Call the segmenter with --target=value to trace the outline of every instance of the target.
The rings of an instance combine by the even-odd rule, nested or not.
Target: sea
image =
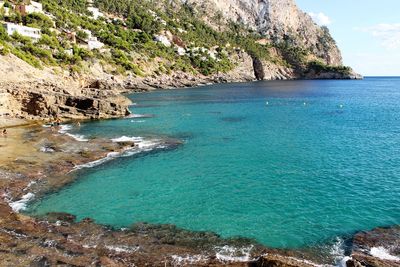
[[[76,182],[32,202],[26,211],[30,214],[41,215],[51,212],[66,212],[76,215],[78,219],[89,217],[99,223],[119,228],[128,227],[135,223],[170,224],[192,231],[212,231],[224,237],[240,237],[251,238],[268,247],[294,249],[342,240],[358,231],[400,224],[400,77],[368,77],[363,80],[338,80],[266,81],[243,83],[222,84],[175,90],[162,90],[128,95],[134,103],[130,108],[133,115],[127,118],[83,123],[80,127],[69,125],[66,132],[84,142],[94,138],[106,138],[116,142],[134,142],[140,147],[134,151],[112,154],[103,160],[76,167]]]

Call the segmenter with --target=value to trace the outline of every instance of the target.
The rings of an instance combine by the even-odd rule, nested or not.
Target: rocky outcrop
[[[37,120],[56,117],[68,119],[89,119],[112,118],[122,117],[129,114],[128,107],[131,103],[129,99],[120,94],[125,90],[120,82],[118,82],[114,76],[108,75],[101,71],[96,72],[96,78],[79,77],[75,77],[60,70],[47,68],[40,70],[35,68],[13,55],[0,56],[0,115],[7,115],[10,117]]]
[[[265,74],[263,65],[260,59],[255,57],[253,59],[253,64],[254,74],[257,80],[264,80],[265,78]]]
[[[400,226],[394,226],[396,227],[378,228],[371,231],[361,232],[355,234],[352,240],[351,259],[347,262],[347,266],[358,266],[381,267],[400,267]]]
[[[190,87],[201,86],[220,83],[237,82],[248,82],[258,80],[284,80],[300,78],[300,77],[291,67],[276,64],[266,60],[262,60],[251,56],[245,52],[240,50],[230,54],[230,59],[235,67],[230,71],[226,73],[219,73],[208,76],[190,73],[186,73],[179,71],[168,74],[155,75],[144,77],[128,77],[125,81],[123,86],[126,90],[139,92],[144,91],[158,89],[168,89]]]
[[[316,24],[309,15],[300,10],[296,5],[294,0],[264,0],[262,1],[257,1],[259,10],[258,17],[256,21],[256,26],[259,32],[277,43],[282,42],[287,42],[294,46],[303,47],[311,51],[312,54],[321,59],[328,65],[342,65],[342,59],[341,54],[333,39],[330,35],[329,30],[325,27],[321,27]]]
[[[86,88],[78,89],[64,88],[59,85],[49,82],[40,82],[32,83],[21,82],[15,83],[0,84],[0,88],[2,88],[3,94],[1,98],[3,104],[2,108],[7,111],[8,115],[30,119],[37,119],[52,118],[56,117],[68,119],[88,119],[111,118],[122,117],[129,114],[128,106],[130,102],[128,99],[120,95],[119,91],[109,88]]]
[[[335,72],[318,72],[311,70],[311,71],[307,73],[304,77],[301,78],[306,79],[326,80],[338,79],[345,80],[359,80],[363,79],[363,76],[351,70],[347,73]]]

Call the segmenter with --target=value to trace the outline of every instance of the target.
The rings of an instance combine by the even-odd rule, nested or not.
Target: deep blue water
[[[278,81],[220,85],[171,91],[161,91],[130,95],[136,105],[131,108],[135,114],[154,114],[153,118],[124,119],[86,123],[76,132],[91,137],[117,138],[121,136],[155,138],[176,138],[185,142],[178,148],[116,159],[94,168],[79,171],[80,179],[71,185],[31,205],[30,212],[38,214],[54,211],[74,213],[80,218],[91,217],[100,223],[123,227],[139,222],[174,224],[185,229],[214,231],[225,237],[240,236],[255,238],[267,246],[291,248],[321,242],[359,230],[400,223],[400,78],[367,78],[362,81]]]

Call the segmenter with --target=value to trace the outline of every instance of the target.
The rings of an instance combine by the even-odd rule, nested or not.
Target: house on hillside
[[[97,37],[91,37],[88,41],[87,43],[89,51],[90,50],[97,49],[102,49],[100,48],[104,47],[104,43],[103,43],[99,41],[98,41]]]
[[[101,12],[100,12],[98,8],[94,7],[88,7],[88,11],[90,11],[93,15],[91,16],[95,19],[98,19],[100,17],[104,17],[104,14]]]
[[[168,37],[164,35],[160,34],[159,35],[155,35],[154,37],[154,41],[162,44],[167,47],[171,47],[172,45],[172,44]]]
[[[92,32],[88,30],[82,30],[87,34],[87,38],[85,39],[80,38],[77,36],[76,35],[76,40],[79,46],[85,48],[89,50],[98,49],[100,49],[104,47],[104,43],[98,41],[97,37],[92,36]]]
[[[19,13],[24,16],[28,14],[35,13],[44,13],[43,11],[43,7],[41,3],[33,1],[25,1],[20,4],[16,4],[15,7],[15,11]]]
[[[16,32],[21,35],[33,39],[33,41],[38,41],[41,37],[41,30],[37,28],[35,28],[29,27],[7,22],[8,23],[4,23],[3,26],[6,30],[7,34],[11,36],[12,35]]]
[[[88,8],[86,9],[94,15],[91,16],[95,19],[98,19],[100,17],[104,17],[104,15],[98,8],[94,7],[94,3],[93,0],[87,0]]]

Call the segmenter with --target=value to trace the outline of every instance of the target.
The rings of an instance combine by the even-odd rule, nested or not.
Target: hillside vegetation
[[[236,67],[230,56],[240,51],[246,52],[254,58],[293,68],[304,73],[310,68],[315,68],[320,71],[324,70],[348,72],[350,68],[329,66],[311,55],[310,51],[287,41],[277,43],[267,40],[263,43],[258,42],[265,37],[246,28],[246,26],[232,21],[227,24],[221,20],[220,14],[216,13],[214,17],[214,23],[225,23],[221,30],[216,29],[203,21],[194,8],[186,4],[179,4],[169,1],[153,3],[145,0],[94,0],[92,4],[84,0],[42,0],[44,13],[32,13],[25,16],[13,11],[7,17],[2,7],[0,14],[0,20],[11,22],[41,29],[41,37],[36,44],[31,39],[15,33],[10,37],[2,26],[0,29],[1,55],[12,53],[37,68],[45,66],[58,66],[77,74],[84,71],[83,62],[100,62],[112,74],[130,74],[141,76],[179,71],[195,74],[209,75],[228,72]],[[79,40],[88,39],[88,31],[104,45],[101,49],[89,49],[79,44]],[[104,15],[97,18],[87,8],[93,6],[98,8]],[[76,34],[77,43],[71,40],[70,33]],[[12,5],[7,1],[4,7]],[[153,66],[149,72],[149,65]]]

